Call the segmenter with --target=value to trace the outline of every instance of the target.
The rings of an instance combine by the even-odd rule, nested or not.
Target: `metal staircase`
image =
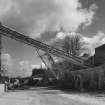
[[[8,27],[1,24],[0,25],[0,34],[1,36],[5,36],[16,40],[17,41],[19,41],[26,44],[34,47],[38,49],[39,50],[41,50],[45,52],[46,53],[48,53],[58,57],[60,57],[67,60],[72,63],[79,66],[84,67],[86,68],[90,66],[91,65],[84,64],[84,63],[83,59],[79,58],[80,57],[73,56],[69,54],[62,50],[60,50],[54,47],[41,42],[31,38],[28,36],[22,34],[18,32],[17,32],[14,30],[10,28],[8,28]]]

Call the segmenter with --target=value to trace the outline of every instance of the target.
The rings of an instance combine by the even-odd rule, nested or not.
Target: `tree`
[[[81,35],[75,34],[76,35],[72,34],[74,35],[66,35],[64,38],[57,41],[56,41],[58,46],[55,46],[58,48],[65,51],[67,53],[74,56],[80,56],[80,55],[83,50],[83,46],[84,42],[83,44],[81,40],[82,40],[82,39]],[[62,85],[62,81],[69,81],[70,79],[69,74],[70,76],[70,71],[81,69],[82,68],[78,66],[73,64],[72,63],[67,61],[68,60],[63,60],[61,61],[60,59],[59,61],[55,63],[55,67],[53,67],[57,73],[57,74],[61,74],[59,76],[60,81],[61,79],[61,83]],[[68,85],[69,87],[69,82],[65,82],[67,86]]]
[[[83,38],[79,35],[70,35],[72,36],[67,36],[63,39],[62,44],[62,49],[68,53],[75,56],[79,56],[82,49],[82,44],[84,43],[81,42],[81,38]]]

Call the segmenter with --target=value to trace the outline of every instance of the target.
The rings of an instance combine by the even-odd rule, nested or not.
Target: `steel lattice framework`
[[[60,57],[67,60],[72,63],[79,66],[84,67],[86,68],[90,66],[91,68],[91,65],[84,64],[84,63],[83,59],[80,58],[76,56],[73,56],[69,54],[62,50],[60,50],[54,47],[41,42],[31,38],[30,37],[15,31],[14,29],[8,28],[8,27],[1,24],[0,25],[0,36],[5,36],[11,38],[15,40],[26,44],[34,47],[45,52],[46,53],[48,53],[58,57]]]

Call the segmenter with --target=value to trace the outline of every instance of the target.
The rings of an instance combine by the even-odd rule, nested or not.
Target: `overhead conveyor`
[[[90,65],[84,64],[84,60],[79,57],[71,55],[62,50],[58,49],[54,47],[41,42],[29,37],[29,36],[22,34],[18,32],[13,29],[9,28],[8,27],[1,24],[0,25],[0,34],[1,36],[5,36],[11,38],[15,40],[23,43],[34,47],[38,49],[39,50],[41,50],[45,52],[46,53],[52,54],[53,55],[67,60],[72,63],[81,67],[85,67],[86,68],[90,66],[92,65]]]

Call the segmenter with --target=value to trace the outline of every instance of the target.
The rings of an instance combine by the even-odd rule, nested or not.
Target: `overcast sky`
[[[22,33],[28,35],[33,38],[44,42],[48,40],[48,42],[56,37],[56,32],[60,32],[62,28],[66,33],[73,32],[78,32],[83,35],[84,39],[84,40],[88,42],[90,47],[96,47],[98,43],[103,43],[104,45],[105,39],[104,40],[105,34],[105,0],[0,0],[0,20],[3,22],[1,23],[16,30],[17,31]],[[3,54],[9,55],[13,62],[15,62],[15,65],[19,65],[14,67],[18,68],[19,67],[21,62],[27,62],[31,65],[36,65],[41,63],[41,61],[37,56],[35,49],[29,46],[20,43],[8,38],[4,37],[3,36],[2,43],[2,48]]]

